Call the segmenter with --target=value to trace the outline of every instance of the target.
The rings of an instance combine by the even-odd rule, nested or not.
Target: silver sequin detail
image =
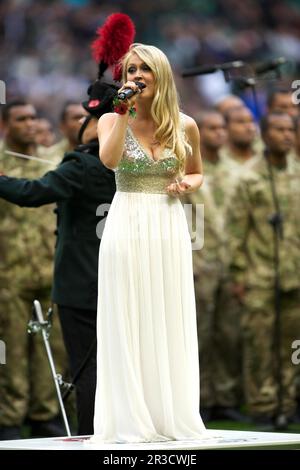
[[[121,160],[116,170],[116,178],[117,190],[123,192],[134,192],[153,193],[166,194],[166,187],[173,182],[178,175],[180,166],[179,161],[171,149],[164,149],[161,159],[155,160],[147,155],[128,126],[125,141],[124,153]]]

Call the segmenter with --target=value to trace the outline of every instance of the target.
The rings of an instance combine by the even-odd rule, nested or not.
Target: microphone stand
[[[274,257],[274,298],[275,318],[273,334],[273,349],[275,357],[277,386],[277,413],[275,419],[275,428],[279,430],[285,429],[287,425],[287,419],[283,412],[283,388],[282,365],[282,357],[281,350],[282,346],[281,335],[281,293],[280,270],[280,242],[283,238],[283,218],[281,212],[272,165],[269,158],[269,151],[267,148],[264,153],[268,168],[273,202],[275,212],[269,217],[268,221],[273,229]]]
[[[281,350],[282,346],[281,335],[281,293],[280,270],[280,242],[283,238],[283,218],[281,213],[279,200],[272,165],[269,158],[269,149],[265,148],[264,156],[268,168],[272,197],[273,206],[275,211],[269,218],[268,222],[271,226],[273,230],[273,239],[274,249],[273,253],[274,265],[274,303],[275,317],[273,333],[273,350],[275,358],[275,372],[277,384],[277,406],[275,420],[275,429],[280,430],[286,429],[287,425],[287,419],[283,412],[283,386],[282,357]],[[232,80],[244,88],[250,87],[257,116],[260,118],[262,115],[258,102],[256,89],[257,81],[255,78],[240,77]],[[281,78],[279,69],[275,71],[277,79]]]
[[[44,318],[40,302],[38,300],[34,300],[33,305],[33,318],[28,324],[28,333],[34,334],[41,331],[50,367],[51,373],[53,378],[58,400],[67,436],[71,437],[71,433],[65,409],[61,392],[60,386],[69,386],[63,380],[61,375],[57,374],[54,362],[50,344],[49,340],[51,325],[50,321],[52,313],[52,309],[49,309],[48,316],[48,320],[44,320]]]
[[[234,78],[231,80],[241,88],[241,89],[249,87],[252,93],[252,96],[256,115],[258,119],[260,119],[262,115],[258,101],[256,88],[257,82],[257,80],[253,78],[249,77],[237,77],[239,78]]]
[[[277,406],[275,420],[275,429],[280,430],[286,429],[287,425],[287,419],[283,412],[283,386],[282,357],[281,350],[282,346],[281,335],[281,293],[280,270],[280,242],[283,238],[283,218],[281,213],[279,200],[272,165],[269,158],[269,149],[265,148],[264,156],[268,168],[272,197],[272,201],[275,212],[269,217],[268,222],[271,226],[273,230],[273,239],[274,249],[273,253],[274,265],[274,305],[275,317],[273,333],[273,349],[275,360],[275,372],[277,384]],[[262,115],[258,101],[256,88],[257,86],[257,79],[249,77],[239,77],[232,80],[243,88],[249,87],[252,92],[253,100],[257,117],[260,118]],[[276,78],[281,79],[280,71],[276,69]]]

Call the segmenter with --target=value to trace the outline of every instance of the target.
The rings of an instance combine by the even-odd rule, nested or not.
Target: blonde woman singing
[[[178,98],[170,65],[164,53],[155,47],[134,43],[123,60],[123,89],[130,88],[136,93],[122,105],[117,105],[114,113],[105,114],[99,119],[98,130],[100,145],[100,158],[106,167],[115,170],[117,190],[108,215],[100,247],[99,258],[97,387],[95,402],[94,434],[91,443],[112,442],[139,442],[199,439],[206,433],[199,412],[199,380],[196,321],[192,264],[191,243],[184,211],[178,196],[198,189],[203,181],[198,129],[193,119],[179,112]],[[136,117],[132,117],[132,106],[136,106]],[[146,86],[142,89],[135,84],[136,80]]]

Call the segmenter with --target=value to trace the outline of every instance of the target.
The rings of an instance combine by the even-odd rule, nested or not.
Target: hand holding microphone
[[[122,100],[123,101],[127,101],[130,106],[133,106],[136,100],[138,94],[142,92],[142,91],[146,86],[143,82],[135,81],[127,81],[122,87],[119,91],[118,94],[118,99]]]
[[[142,82],[136,81],[127,81],[121,88],[116,96],[113,101],[114,106],[113,109],[114,112],[122,115],[127,114],[127,111],[129,111],[129,116],[134,118],[136,115],[136,108],[134,107],[136,99],[138,94],[142,92],[142,89],[147,86]]]

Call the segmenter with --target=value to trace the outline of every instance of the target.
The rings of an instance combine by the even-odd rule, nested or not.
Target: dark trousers
[[[80,309],[58,305],[59,315],[65,344],[69,359],[71,375],[73,379],[88,356],[88,359],[75,384],[78,422],[78,435],[88,435],[93,434],[93,427],[94,407],[96,384],[96,310]]]

